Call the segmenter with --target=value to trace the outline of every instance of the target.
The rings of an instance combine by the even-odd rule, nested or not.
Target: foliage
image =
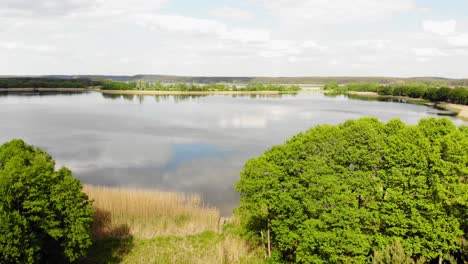
[[[134,76],[127,76],[126,80],[139,80],[169,83],[179,83],[177,82],[191,83],[250,83],[254,82],[276,84],[323,84],[333,82],[344,84],[352,82],[356,83],[371,82],[382,84],[401,83],[412,84],[410,83],[421,82],[429,85],[444,86],[468,86],[468,79],[451,79],[432,77],[399,78],[391,77],[310,77],[244,77],[202,77],[184,76],[162,75],[136,75]],[[105,79],[112,77],[114,81],[116,76],[93,76]]]
[[[350,83],[346,86],[349,92],[350,91],[355,91],[372,92],[377,92],[379,86],[375,83]]]
[[[446,258],[460,250],[460,238],[467,232],[468,192],[468,135],[466,127],[457,128],[447,119],[424,119],[416,126],[407,125],[397,119],[382,123],[373,118],[363,118],[336,126],[328,125],[318,126],[287,141],[285,145],[273,147],[262,155],[247,162],[236,187],[241,197],[241,204],[237,212],[247,235],[266,244],[265,237],[260,237],[270,229],[273,255],[285,262],[312,263],[368,263],[374,252],[380,251],[399,240],[408,256],[414,259],[421,257],[431,260]]]
[[[425,263],[425,259],[421,258],[415,261],[407,255],[401,243],[397,241],[387,246],[384,250],[375,252],[372,261],[373,264],[414,264]]]
[[[71,171],[65,168],[55,171],[54,162],[50,155],[40,149],[27,145],[22,140],[14,140],[0,146],[0,263],[36,263],[45,261],[55,263],[73,261],[85,254],[86,250],[91,245],[90,230],[92,222],[92,211],[91,204],[86,195],[81,192],[81,183],[72,177]]]
[[[189,92],[196,91],[194,92],[203,91],[268,91],[291,92],[296,92],[301,89],[296,85],[289,86],[268,84],[266,85],[259,83],[252,83],[248,84],[245,88],[238,88],[234,85],[220,84],[212,83],[203,85],[199,85],[191,83],[186,83],[164,84],[157,82],[151,82],[138,80],[134,82],[117,82],[107,81],[103,84],[102,89],[107,90],[139,90],[162,91],[185,91]]]
[[[46,78],[2,78],[0,81],[0,88],[86,88],[92,86],[97,86],[101,85],[101,82],[88,79],[68,79]]]
[[[336,82],[328,82],[330,83],[326,83],[324,87],[324,90],[337,90],[339,88],[339,84]]]
[[[468,88],[464,87],[460,87],[452,88],[431,86],[424,83],[394,84],[379,86],[375,83],[349,83],[345,88],[327,89],[339,92],[357,91],[358,92],[376,92],[381,95],[388,96],[401,96],[425,99],[435,102],[452,102],[452,103],[468,105]]]

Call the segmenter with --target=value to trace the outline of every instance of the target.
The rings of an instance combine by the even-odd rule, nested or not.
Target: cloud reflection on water
[[[424,106],[386,102],[378,102],[351,100],[344,97],[327,97],[321,94],[299,94],[295,96],[144,96],[104,96],[98,93],[86,93],[69,95],[10,95],[0,97],[0,143],[17,137],[24,139],[29,143],[43,148],[51,153],[59,165],[70,167],[78,178],[87,183],[114,186],[125,186],[200,193],[207,203],[218,207],[227,215],[238,203],[238,194],[233,189],[243,165],[247,160],[260,154],[273,145],[280,144],[293,135],[319,124],[338,124],[350,118],[358,118],[364,116],[376,116],[385,121],[398,117],[409,123],[417,123],[420,118],[438,115],[438,111]],[[464,123],[457,119],[457,124]]]

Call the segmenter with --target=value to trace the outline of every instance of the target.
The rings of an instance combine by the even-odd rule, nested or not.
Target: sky
[[[238,0],[44,0],[0,0],[0,75],[87,74],[111,74],[115,75],[156,74],[203,76],[388,76],[401,77],[432,76],[468,79],[468,0]]]

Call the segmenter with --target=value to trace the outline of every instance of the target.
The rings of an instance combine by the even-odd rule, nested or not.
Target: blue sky
[[[209,76],[434,76],[467,78],[468,40],[468,0],[458,0],[240,0],[201,1],[173,0],[50,0],[46,1],[24,0],[0,0],[0,75],[15,74],[163,74]]]

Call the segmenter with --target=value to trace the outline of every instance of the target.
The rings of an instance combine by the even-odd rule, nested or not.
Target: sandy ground
[[[375,92],[361,92],[349,91],[351,92],[347,92],[352,95],[368,96],[377,97],[382,96]]]
[[[443,104],[439,105],[448,110],[454,111],[459,113],[457,117],[467,120],[468,120],[468,105],[464,105],[454,104],[443,103]]]

